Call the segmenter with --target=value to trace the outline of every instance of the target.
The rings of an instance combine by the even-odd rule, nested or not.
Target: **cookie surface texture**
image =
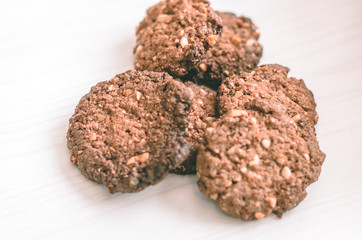
[[[218,90],[218,110],[221,116],[230,110],[239,107],[245,107],[245,104],[248,103],[254,99],[261,99],[279,102],[286,107],[286,111],[288,111],[289,116],[293,118],[296,122],[300,122],[308,125],[312,128],[317,123],[318,117],[316,110],[316,105],[313,94],[306,86],[303,80],[298,80],[288,76],[289,68],[274,64],[257,67],[250,73],[242,72],[240,74],[229,77],[223,82]]]
[[[306,88],[303,80],[298,80],[294,78],[288,78],[287,76],[289,69],[279,65],[274,64],[272,65],[266,65],[256,68],[250,73],[243,72],[225,79],[218,90],[217,101],[218,111],[220,115],[224,115],[233,116],[240,111],[246,111],[254,117],[263,119],[269,116],[276,120],[283,121],[288,121],[293,124],[299,134],[307,143],[310,150],[310,171],[314,172],[313,182],[317,180],[320,174],[325,155],[320,149],[315,130],[315,124],[317,123],[318,117],[316,110],[316,106],[312,92]]]
[[[181,77],[186,75],[204,56],[207,51],[215,45],[218,40],[222,29],[221,18],[210,8],[208,0],[166,0],[159,3],[148,10],[147,15],[137,28],[136,31],[137,42],[134,49],[135,61],[135,68],[139,70],[150,70],[160,72],[165,71],[176,77]]]
[[[191,105],[190,112],[187,118],[188,119],[187,138],[188,145],[190,146],[190,154],[188,158],[179,166],[170,172],[172,172],[181,175],[192,174],[196,174],[196,157],[200,143],[201,144],[204,136],[204,132],[210,121],[213,121],[216,117],[216,92],[208,87],[199,85],[189,81],[184,84],[191,89],[194,94],[193,104]]]
[[[262,45],[258,42],[259,34],[256,27],[250,19],[242,16],[238,17],[231,13],[217,12],[222,19],[223,29],[220,39],[213,48],[208,51],[205,58],[201,60],[199,64],[190,72],[188,77],[193,79],[194,82],[200,83],[211,87],[215,89],[221,84],[222,80],[234,74],[236,74],[242,71],[250,71],[257,66],[262,55]]]
[[[283,122],[268,116],[262,120],[252,117],[247,112],[238,117],[223,116],[206,129],[204,145],[200,148],[197,161],[197,168],[198,184],[200,191],[210,198],[219,202],[221,210],[228,214],[245,220],[262,219],[273,212],[279,215],[295,207],[306,195],[306,187],[313,181],[314,173],[309,170],[309,160],[304,156],[309,155],[308,145],[304,139],[299,136],[294,126],[288,122]]]
[[[111,80],[99,83],[92,88],[90,92],[83,97],[76,108],[74,115],[70,118],[68,134],[68,147],[71,151],[71,160],[87,178],[106,185],[110,192],[137,192],[151,185],[155,184],[165,177],[169,171],[185,160],[189,153],[185,130],[187,125],[187,118],[193,97],[193,92],[181,82],[175,80],[166,73],[130,70],[115,77]]]

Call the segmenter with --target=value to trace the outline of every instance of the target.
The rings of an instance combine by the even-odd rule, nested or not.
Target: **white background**
[[[70,163],[65,139],[68,121],[81,97],[89,91],[90,87],[100,81],[107,80],[133,66],[132,50],[135,40],[135,27],[144,16],[146,9],[158,1],[131,1],[77,0],[45,1],[36,0],[32,1],[0,1],[0,239],[142,239],[362,239],[362,46],[362,0],[305,0],[265,1],[214,0],[211,5],[218,10],[231,11],[251,17],[260,29],[264,53],[261,63],[280,63],[291,68],[290,76],[304,79],[317,100],[320,119],[317,129],[321,147],[327,154],[320,180],[308,188],[309,195],[298,207],[284,215],[282,220],[272,216],[260,221],[247,222],[224,215],[215,203],[198,192],[195,176],[170,176],[164,181],[137,194],[108,194],[107,189],[88,180]]]

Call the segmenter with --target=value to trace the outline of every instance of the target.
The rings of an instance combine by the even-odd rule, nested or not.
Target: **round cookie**
[[[69,122],[68,138],[68,147],[71,151],[71,160],[87,178],[106,185],[111,193],[118,192],[136,192],[156,183],[165,177],[169,171],[186,159],[189,154],[189,148],[186,139],[187,116],[193,99],[193,92],[181,82],[175,80],[166,73],[130,70],[115,77],[111,80],[99,83],[91,89],[91,91],[82,98]]]
[[[188,127],[186,132],[188,145],[190,146],[190,154],[188,158],[179,166],[169,172],[175,173],[180,175],[195,174],[196,172],[196,158],[198,151],[199,146],[203,139],[205,130],[210,121],[213,121],[216,117],[216,92],[209,88],[205,86],[198,85],[189,81],[184,83],[188,87],[193,91],[194,95],[193,103],[190,108],[190,112],[187,118],[188,122]]]
[[[310,159],[305,156],[310,156],[310,149],[306,141],[300,137],[294,126],[287,121],[280,121],[269,116],[261,120],[250,115],[245,111],[237,117],[223,116],[211,124],[205,131],[205,142],[200,148],[197,160],[197,170],[198,184],[200,191],[212,199],[219,202],[221,210],[228,214],[245,220],[262,219],[273,212],[280,216],[286,211],[291,209],[298,205],[306,196],[306,187],[315,179],[315,172],[309,170]]]
[[[257,28],[250,19],[242,16],[238,17],[231,13],[221,12],[217,12],[222,19],[223,29],[220,39],[213,48],[208,51],[205,58],[201,60],[199,64],[190,72],[188,77],[193,79],[193,81],[209,86],[215,89],[221,84],[222,80],[234,74],[244,71],[250,71],[257,66],[262,55],[262,45],[258,43],[259,33],[257,32]]]
[[[253,117],[261,122],[269,122],[270,125],[277,123],[279,121],[286,122],[295,128],[295,130],[299,136],[305,140],[308,146],[309,151],[309,155],[304,156],[309,159],[307,160],[310,162],[309,167],[309,171],[312,172],[314,177],[310,179],[311,183],[317,181],[319,176],[321,172],[321,168],[326,156],[320,149],[318,141],[315,132],[314,126],[311,126],[310,123],[304,121],[300,119],[296,119],[296,115],[292,114],[293,110],[289,110],[294,106],[286,106],[281,103],[280,99],[273,98],[265,99],[259,98],[255,98],[247,102],[244,102],[244,110],[240,110],[240,108],[231,109],[225,116],[234,117],[243,116],[241,115],[247,114]],[[297,111],[297,107],[294,111]]]
[[[321,168],[325,158],[325,154],[320,149],[314,127],[317,122],[314,99],[312,93],[306,88],[303,81],[292,78],[287,78],[288,69],[278,65],[265,65],[254,69],[251,73],[241,73],[228,78],[224,80],[218,91],[217,99],[218,103],[218,111],[220,115],[234,116],[244,111],[256,118],[260,118],[260,121],[268,117],[278,120],[287,121],[294,125],[299,135],[307,142],[310,153],[308,157],[310,162],[309,171],[313,172],[315,176],[312,181],[317,181],[321,171]],[[301,99],[298,103],[290,98],[296,95],[297,93],[301,95],[296,98]],[[299,91],[292,91],[289,89],[299,89]]]
[[[176,77],[181,77],[186,75],[200,60],[208,50],[216,44],[222,29],[221,19],[209,6],[209,1],[205,0],[166,0],[159,3],[148,10],[147,15],[137,28],[136,31],[137,42],[134,49],[135,61],[135,68],[139,70],[165,71]]]

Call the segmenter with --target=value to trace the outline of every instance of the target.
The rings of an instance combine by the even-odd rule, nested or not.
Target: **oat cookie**
[[[314,127],[318,119],[318,116],[315,109],[316,105],[312,94],[305,86],[303,80],[297,80],[294,78],[287,78],[288,69],[279,65],[265,65],[254,69],[251,73],[241,73],[228,78],[224,80],[218,91],[217,102],[218,110],[220,115],[224,115],[233,116],[245,111],[254,117],[263,119],[270,117],[275,120],[288,121],[293,124],[299,134],[307,143],[310,150],[310,171],[314,172],[313,182],[317,180],[320,174],[325,155],[320,149]]]
[[[220,85],[222,80],[234,74],[244,71],[250,71],[257,66],[262,55],[262,45],[258,42],[259,34],[256,27],[250,19],[242,16],[238,17],[232,13],[221,12],[217,12],[222,19],[223,29],[221,37],[214,47],[207,52],[205,58],[201,60],[199,64],[189,73],[188,78],[192,78],[195,82],[207,85],[215,89]]]
[[[315,173],[309,169],[311,149],[308,144],[298,133],[295,127],[288,120],[282,121],[268,115],[264,118],[257,118],[252,116],[246,111],[234,112],[233,117],[225,115],[211,124],[205,131],[205,142],[200,148],[197,161],[197,167],[198,185],[201,192],[220,203],[220,209],[227,214],[247,220],[262,219],[273,212],[280,216],[286,211],[292,209],[305,198],[307,186],[315,180]]]
[[[200,143],[203,141],[204,133],[205,130],[210,121],[213,121],[216,117],[216,92],[209,88],[205,86],[198,85],[189,81],[184,83],[188,87],[194,92],[193,104],[191,105],[190,112],[187,118],[188,122],[187,135],[187,141],[190,148],[190,154],[188,158],[179,166],[178,166],[173,170],[171,172],[181,175],[192,174],[196,174],[196,157]]]
[[[214,47],[219,38],[222,29],[221,18],[210,8],[208,0],[166,0],[159,3],[148,10],[147,15],[137,28],[136,31],[137,42],[134,49],[135,61],[135,67],[139,70],[165,71],[176,77],[181,77],[186,75],[204,56],[208,49]]]
[[[193,99],[193,92],[181,82],[175,80],[166,73],[130,70],[115,77],[111,80],[99,83],[91,89],[91,91],[82,98],[69,122],[68,138],[68,147],[71,151],[71,160],[87,178],[106,185],[110,192],[137,192],[162,180],[168,172],[187,158],[189,154],[189,149],[186,139],[187,116]]]

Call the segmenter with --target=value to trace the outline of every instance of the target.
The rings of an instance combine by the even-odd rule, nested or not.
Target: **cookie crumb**
[[[259,165],[260,161],[260,159],[258,155],[255,155],[253,159],[249,164],[249,165],[254,166],[255,166]]]
[[[319,115],[317,113],[314,118],[315,123],[317,123],[319,119]]]
[[[135,157],[132,157],[128,159],[126,163],[126,165],[131,165],[135,163],[136,161],[135,162]]]
[[[287,157],[283,155],[279,155],[276,160],[278,164],[283,165],[288,161],[288,158]]]
[[[243,91],[239,90],[241,91],[237,91],[234,96],[234,97],[238,98],[242,96],[243,96]]]
[[[229,117],[236,117],[243,116],[247,115],[247,112],[243,110],[237,110],[233,109],[229,111],[227,115]]]
[[[257,122],[256,118],[253,117],[250,119],[251,123],[255,124],[253,125],[257,124]]]
[[[129,159],[126,164],[129,165],[134,164],[136,162],[140,162],[142,163],[147,161],[149,157],[150,156],[148,152],[144,153],[140,155],[134,156],[130,158]]]
[[[135,55],[137,55],[142,52],[143,48],[142,45],[138,45],[137,49],[136,47]]]
[[[218,39],[218,36],[216,35],[210,35],[212,36],[208,36],[207,39],[208,44],[212,47],[215,45]]]
[[[282,176],[287,179],[290,178],[291,174],[292,175],[291,171],[289,167],[286,166],[282,169],[281,174]]]
[[[96,136],[97,137],[95,133],[91,133],[90,138],[89,136],[90,141],[92,141],[96,140]]]
[[[254,214],[256,219],[259,220],[264,218],[265,216],[265,214],[261,212],[257,212]]]
[[[248,41],[247,39],[246,46],[249,47],[250,47],[256,44],[257,43],[255,39],[249,39]]]
[[[140,99],[142,95],[142,93],[138,91],[136,91],[136,96],[137,100],[141,100]]]
[[[212,194],[210,196],[211,199],[216,200],[217,200],[218,194],[216,193]]]
[[[157,21],[161,22],[168,23],[172,20],[172,16],[170,15],[165,14],[161,14],[157,17]]]
[[[142,163],[148,160],[150,155],[147,151],[146,153],[144,153],[140,155],[135,157],[135,160],[139,162],[143,162]]]
[[[78,159],[74,156],[71,156],[71,160],[73,164],[75,164],[77,160]]]
[[[188,39],[186,37],[182,37],[180,41],[180,43],[182,47],[183,48],[189,44],[188,41]]]
[[[308,163],[310,161],[310,157],[309,154],[305,153],[304,152],[303,156],[306,160]]]
[[[294,116],[291,118],[291,123],[297,123],[301,121],[302,119],[300,115],[298,114]]]
[[[271,145],[271,144],[270,140],[267,139],[263,139],[261,143],[264,148],[268,149]]]
[[[255,173],[255,172],[250,171],[247,173],[247,177],[251,179],[260,179],[258,180],[262,179],[261,175]]]
[[[204,72],[208,71],[207,70],[207,65],[205,63],[201,63],[199,66],[200,70]]]
[[[231,38],[231,42],[236,46],[237,46],[241,43],[241,39],[238,37],[234,36]]]
[[[276,197],[272,196],[268,198],[268,201],[271,208],[275,208],[276,207],[277,199]]]

